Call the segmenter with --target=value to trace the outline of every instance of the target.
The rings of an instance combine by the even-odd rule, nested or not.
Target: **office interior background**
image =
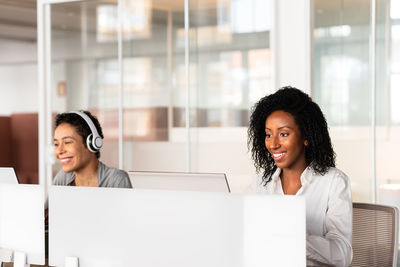
[[[251,108],[258,99],[285,85],[296,86],[310,94],[320,106],[327,119],[337,159],[337,167],[345,172],[351,180],[354,201],[379,202],[393,191],[400,191],[400,175],[397,152],[400,147],[400,57],[400,0],[376,0],[376,22],[371,24],[371,1],[353,0],[274,1],[269,0],[122,0],[68,1],[0,0],[0,115],[8,120],[9,130],[2,129],[2,135],[13,141],[1,145],[3,165],[13,165],[17,170],[17,175],[30,177],[27,182],[48,184],[60,167],[52,154],[53,117],[56,113],[87,108],[99,118],[105,137],[100,159],[108,165],[128,170],[212,172],[226,173],[233,192],[243,192],[256,175],[247,146],[247,129]],[[375,65],[371,65],[371,51],[375,46]],[[24,140],[24,147],[14,142],[17,137]]]

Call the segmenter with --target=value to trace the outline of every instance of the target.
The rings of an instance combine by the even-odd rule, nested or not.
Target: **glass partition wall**
[[[372,174],[371,159],[371,92],[369,66],[370,48],[369,44],[370,26],[370,1],[346,1],[340,0],[330,1],[316,0],[314,7],[314,98],[321,107],[327,119],[334,148],[337,155],[337,166],[350,177],[353,193],[353,200],[358,201],[366,201],[370,199]]]
[[[103,146],[101,150],[101,160],[106,164],[118,168],[119,149],[118,142],[118,132],[119,120],[118,113],[120,93],[119,88],[118,45],[107,33],[113,29],[117,29],[117,19],[112,17],[112,12],[117,6],[117,2],[104,5],[99,1],[86,1],[84,2],[72,2],[52,4],[49,8],[51,25],[50,32],[51,61],[50,74],[51,80],[50,95],[51,99],[49,107],[53,116],[58,113],[75,110],[90,110],[99,120],[105,137]],[[54,162],[52,170],[53,177],[60,168],[59,162]],[[104,14],[111,14],[111,19],[104,19]]]
[[[272,0],[142,0],[86,1],[38,0],[39,75],[40,101],[40,178],[50,183],[54,173],[59,167],[52,155],[52,130],[54,113],[87,108],[97,115],[104,129],[105,139],[101,160],[110,166],[133,170],[211,172],[226,172],[234,191],[242,191],[255,174],[246,145],[249,110],[258,98],[274,91],[271,58],[276,51],[271,50],[272,25],[276,2]],[[321,107],[327,118],[339,168],[349,175],[352,184],[354,201],[374,202],[375,193],[379,202],[386,188],[395,189],[400,180],[396,166],[396,150],[400,143],[399,137],[400,109],[396,102],[399,97],[400,67],[400,0],[368,1],[342,0],[313,0],[313,67],[312,96]],[[376,20],[371,24],[371,3],[376,1]],[[371,55],[372,43],[375,47],[375,72],[371,66]],[[371,42],[372,25],[376,28],[375,39]],[[376,87],[371,86],[373,76]]]
[[[351,179],[354,201],[375,202],[374,195],[377,194],[376,202],[381,202],[388,195],[382,194],[389,183],[389,188],[399,191],[400,187],[392,184],[400,184],[400,177],[397,167],[397,149],[400,144],[399,125],[400,111],[397,102],[399,98],[399,57],[400,45],[399,41],[400,7],[400,0],[394,0],[376,1],[375,12],[376,20],[371,22],[372,14],[371,1],[338,0],[332,1],[314,0],[314,97],[324,111],[330,126],[331,135],[337,156],[338,167],[347,173]],[[375,48],[375,72],[373,72],[371,57],[371,51],[374,42]],[[370,39],[373,23],[375,27],[375,40]],[[373,75],[375,80],[375,93],[372,92],[372,79]]]
[[[128,170],[214,172],[226,172],[233,191],[241,191],[255,175],[246,146],[249,109],[260,97],[272,91],[270,36],[272,20],[272,0],[180,0],[60,1],[38,1],[39,50],[43,49],[39,62],[39,82],[44,88],[41,92],[43,99],[41,115],[47,130],[41,142],[47,146],[41,151],[42,165],[42,176],[49,183],[59,167],[52,156],[52,138],[53,118],[56,113],[87,108],[97,116],[102,126],[105,137],[100,159],[108,165]]]
[[[398,166],[398,149],[400,146],[400,106],[398,102],[400,98],[400,0],[386,0],[384,1],[378,1],[377,12],[377,32],[376,73],[377,87],[376,110],[377,114],[376,155],[377,201],[384,204],[395,205],[400,209],[400,176]]]

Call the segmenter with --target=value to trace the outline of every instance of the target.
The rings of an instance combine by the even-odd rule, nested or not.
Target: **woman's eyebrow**
[[[285,128],[293,129],[291,128],[293,127],[287,126],[282,126],[278,128],[279,130]]]
[[[71,136],[64,136],[66,137],[62,137],[61,140],[70,139],[75,139]],[[58,139],[54,138],[53,141],[58,141]]]
[[[288,126],[282,126],[277,129],[280,130],[284,128],[292,129],[292,127]],[[270,128],[266,127],[265,126],[265,130],[272,130]]]

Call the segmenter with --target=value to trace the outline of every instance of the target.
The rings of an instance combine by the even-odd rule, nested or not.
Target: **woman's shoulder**
[[[129,176],[127,172],[123,170],[116,168],[109,167],[108,171],[114,175],[114,176],[122,178],[129,178]]]
[[[109,174],[125,177],[128,177],[128,173],[126,171],[116,168],[107,166],[107,165],[100,161],[99,162],[99,166],[100,172],[101,172],[108,175]]]
[[[348,177],[344,172],[339,169],[334,167],[330,167],[325,174],[321,175],[322,176],[320,177],[324,179],[317,179],[321,181],[325,180],[324,181],[329,183],[331,188],[350,188],[350,181]]]
[[[126,187],[130,188],[132,187],[130,181],[128,173],[126,171],[116,168],[106,166],[103,162],[99,162],[100,167],[99,165],[100,175],[101,179],[100,186],[109,187]]]
[[[330,167],[327,171],[327,172],[324,176],[330,177],[333,180],[342,181],[346,183],[348,183],[349,179],[347,175],[342,171],[339,169],[335,167]]]

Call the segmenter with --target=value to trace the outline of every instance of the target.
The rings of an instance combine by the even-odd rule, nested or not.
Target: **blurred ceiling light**
[[[351,27],[348,25],[342,25],[340,26],[335,26],[329,27],[329,32],[330,36],[335,37],[346,37],[350,35],[351,33]]]
[[[123,3],[123,13],[122,17],[123,31],[124,39],[132,39],[149,38],[151,35],[151,19],[152,15],[151,11],[152,7],[151,0],[124,0]]]
[[[230,11],[230,21],[232,32],[237,33],[262,32],[270,30],[272,22],[272,0],[231,0]]]
[[[99,42],[103,42],[116,41],[117,39],[117,16],[118,10],[116,5],[99,5],[97,8],[97,39]]]
[[[351,27],[348,25],[341,25],[337,26],[333,26],[325,28],[316,28],[314,31],[314,36],[315,38],[334,37],[347,37],[351,35]]]
[[[122,25],[123,39],[126,40],[147,38],[151,36],[151,0],[124,0],[122,3]],[[117,5],[105,4],[97,6],[97,40],[100,42],[109,42],[117,40],[118,30],[118,9]]]

